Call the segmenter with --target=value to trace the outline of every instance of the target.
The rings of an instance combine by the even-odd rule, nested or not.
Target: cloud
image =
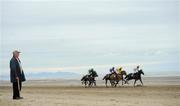
[[[30,26],[41,26],[48,25],[46,26],[53,25],[65,25],[70,24],[68,25],[79,24],[93,24],[97,23],[104,24],[108,25],[108,24],[112,25],[117,24],[125,25],[142,24],[172,24],[176,23],[175,19],[176,13],[176,6],[174,1],[169,2],[161,1],[156,1],[158,2],[148,0],[145,2],[140,2],[137,0],[137,2],[133,1],[129,1],[123,2],[126,0],[120,1],[118,1],[114,0],[109,3],[102,0],[103,1],[97,2],[74,2],[74,0],[67,2],[51,2],[53,1],[43,2],[3,2],[2,9],[3,7],[3,17],[4,23],[10,27],[14,26],[15,28],[19,27]],[[157,3],[160,2],[161,4]]]
[[[152,62],[140,62],[134,63],[118,64],[109,64],[93,65],[81,66],[77,66],[61,67],[40,67],[30,68],[26,67],[25,70],[27,70],[29,72],[47,72],[45,71],[51,72],[66,71],[81,73],[83,73],[82,70],[87,70],[91,68],[99,69],[100,68],[109,68],[114,66],[117,67],[121,66],[124,67],[132,67],[132,66],[134,67],[138,65],[142,65],[140,66],[147,65],[151,65],[156,64],[167,63],[163,61],[164,62],[160,61],[154,61]]]
[[[133,62],[137,60],[144,64],[148,63],[145,61],[161,61],[171,59],[177,61],[175,53],[164,52],[164,49],[176,50],[180,48],[177,47],[179,35],[178,19],[177,0],[170,1],[172,0],[95,0],[91,1],[87,0],[60,0],[60,2],[55,0],[7,0],[3,0],[1,5],[2,13],[2,24],[0,28],[2,30],[1,43],[2,51],[1,56],[2,68],[3,72],[9,72],[3,67],[8,68],[9,59],[12,55],[11,53],[14,48],[20,49],[22,52],[22,58],[26,66],[25,68],[28,72],[49,71],[59,71],[63,70],[70,71],[83,72],[92,67],[102,68],[104,69],[114,66],[119,65],[115,63],[126,63]],[[59,64],[63,66],[69,66],[67,67],[58,67]],[[135,62],[129,65],[140,64]],[[88,65],[90,64],[97,64],[95,65]],[[129,64],[122,64],[125,66]],[[159,67],[155,67],[159,70]],[[114,63],[116,64],[109,64]]]

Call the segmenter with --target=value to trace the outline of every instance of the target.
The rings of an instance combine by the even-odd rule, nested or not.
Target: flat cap
[[[20,51],[16,50],[15,51],[14,49],[13,54],[16,53],[22,53]]]

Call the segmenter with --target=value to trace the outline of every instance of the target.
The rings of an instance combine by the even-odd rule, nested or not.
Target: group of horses
[[[144,74],[143,70],[137,70],[139,71],[135,73],[131,73],[127,74],[126,71],[121,71],[121,73],[116,74],[114,73],[110,74],[106,74],[103,78],[104,81],[105,79],[105,86],[108,87],[107,82],[108,84],[108,80],[110,83],[112,88],[113,87],[117,87],[117,85],[118,85],[120,81],[122,81],[122,85],[127,84],[129,84],[128,81],[133,80],[134,80],[134,88],[137,80],[138,82],[138,79],[141,83],[143,87],[143,82],[141,76],[141,75],[145,75]],[[89,86],[88,87],[96,86],[96,82],[95,78],[90,75],[87,75],[83,76],[81,80],[83,82],[81,83],[85,85],[85,87]]]

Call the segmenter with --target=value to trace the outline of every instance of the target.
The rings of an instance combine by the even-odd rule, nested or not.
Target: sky
[[[12,51],[16,49],[22,52],[20,57],[25,73],[54,72],[62,71],[65,72],[72,72],[82,74],[86,74],[88,69],[93,68],[101,75],[108,73],[110,68],[114,66],[117,67],[121,66],[128,72],[133,72],[133,70],[138,64],[143,69],[147,76],[156,75],[180,75],[180,29],[179,25],[180,23],[180,0],[0,0],[0,16],[1,21],[0,30],[1,34],[0,39],[0,52],[1,50],[0,59],[0,69],[1,75],[9,75],[9,62],[12,56]]]

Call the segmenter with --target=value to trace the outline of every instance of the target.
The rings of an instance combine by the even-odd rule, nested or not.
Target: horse
[[[135,88],[136,81],[139,80],[140,80],[140,81],[143,87],[142,77],[141,79],[141,74],[144,75],[144,74],[143,70],[139,70],[139,71],[133,74],[133,73],[128,74],[125,78],[125,84],[128,83],[129,80],[134,80],[132,79],[136,80],[134,82],[134,86]]]
[[[107,84],[108,80],[109,80],[112,87],[116,87],[120,80],[122,80],[122,84],[123,86],[123,81],[125,81],[123,77],[125,75],[126,76],[127,75],[126,71],[123,71],[119,74],[114,74],[116,73],[110,74],[106,74],[103,79],[104,81],[105,79],[105,83],[106,87],[108,87]]]
[[[88,83],[89,88],[90,87],[92,87],[94,83],[94,86],[96,86],[96,83],[95,78],[90,75],[86,75],[82,77],[81,82],[82,80],[82,86],[84,84],[86,88]]]

